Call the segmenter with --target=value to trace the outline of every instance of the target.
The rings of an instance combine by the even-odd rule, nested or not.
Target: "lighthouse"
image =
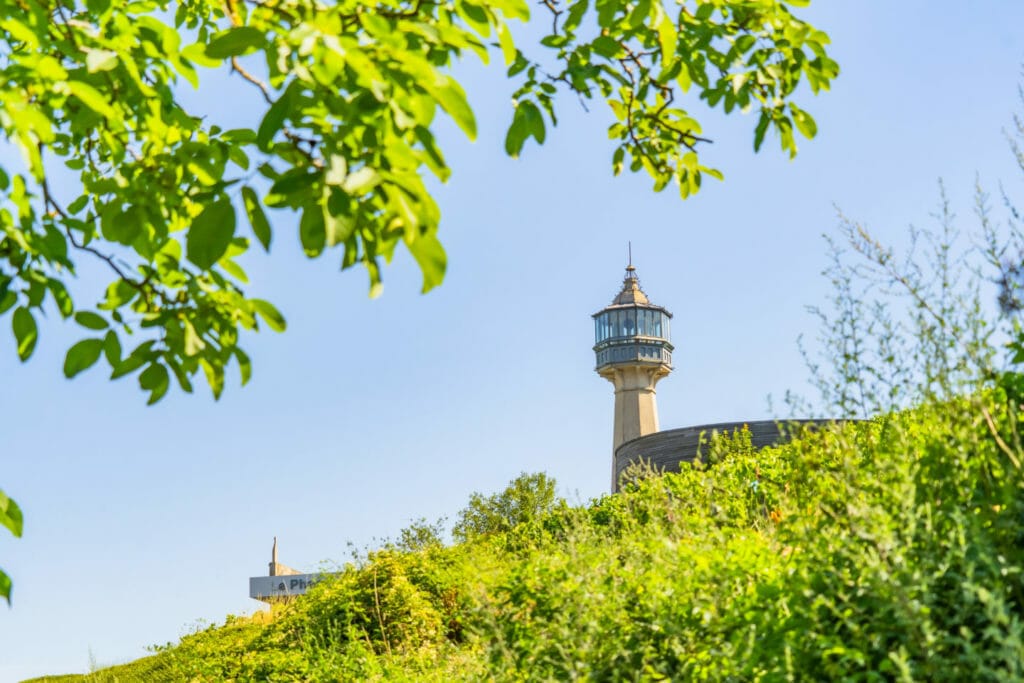
[[[655,387],[658,381],[672,372],[671,355],[673,347],[670,341],[670,321],[673,315],[663,307],[652,304],[642,289],[634,266],[630,263],[627,267],[621,290],[609,305],[593,315],[595,326],[596,373],[613,383],[615,393],[613,453],[625,443],[659,430]],[[611,488],[616,488],[614,480]]]

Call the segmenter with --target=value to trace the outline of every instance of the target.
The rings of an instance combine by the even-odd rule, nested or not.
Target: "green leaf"
[[[88,73],[93,73],[112,70],[116,67],[118,60],[118,55],[115,51],[106,50],[92,49],[87,52],[86,59],[86,65]]]
[[[515,59],[517,51],[510,31],[507,24],[502,23],[498,29],[498,35],[500,47],[502,51],[506,66],[511,65]]]
[[[47,285],[62,317],[66,318],[70,316],[74,309],[73,302],[64,285],[60,280],[53,278],[48,278]]]
[[[529,5],[523,0],[493,0],[488,4],[501,10],[508,19],[518,19],[524,22],[528,21],[530,16]]]
[[[506,152],[514,158],[518,157],[527,138],[532,135],[539,143],[543,143],[545,138],[545,126],[542,114],[537,106],[531,100],[522,100],[517,103],[512,122],[506,136],[505,144]]]
[[[110,379],[116,379],[133,372],[143,365],[152,360],[155,354],[151,349],[154,344],[154,341],[148,341],[141,344],[132,351],[129,356],[115,366],[112,372]]]
[[[39,38],[30,26],[12,17],[8,17],[0,21],[0,27],[9,32],[15,40],[25,43],[25,47],[32,50],[36,49],[39,45]],[[27,12],[24,18],[29,18]],[[16,12],[13,16],[17,16]]]
[[[117,120],[117,113],[102,94],[90,85],[80,81],[74,80],[69,80],[67,85],[71,93],[91,110],[110,120]]]
[[[247,355],[239,348],[235,347],[233,352],[239,364],[242,386],[246,385],[251,378],[251,374],[252,370],[251,361]]]
[[[619,43],[614,37],[603,35],[593,41],[592,46],[593,51],[602,56],[611,59],[617,57],[621,51],[621,47]]]
[[[186,356],[194,356],[200,353],[206,347],[206,343],[202,339],[191,322],[187,319],[183,321],[184,333],[184,349]]]
[[[12,584],[11,580],[7,574],[0,569],[0,597],[4,597],[10,606],[11,603],[10,598],[11,594]]]
[[[36,323],[30,311],[26,308],[22,306],[15,309],[12,320],[12,327],[17,343],[17,351],[21,361],[27,360],[32,354],[36,345],[38,332]]]
[[[434,233],[419,235],[414,240],[407,242],[407,247],[419,265],[423,275],[422,294],[442,283],[446,269],[446,255],[442,245]]]
[[[286,328],[286,322],[284,318],[275,306],[269,302],[261,299],[251,299],[250,302],[254,312],[259,314],[265,321],[271,329],[277,332],[283,332]]]
[[[179,385],[184,392],[189,393],[193,393],[193,387],[191,382],[187,373],[180,363],[173,360],[168,361],[171,370],[175,377],[178,381]]]
[[[103,317],[96,313],[88,311],[80,311],[75,314],[74,318],[76,322],[87,329],[96,330],[102,330],[108,328],[108,323]]]
[[[235,261],[229,258],[222,258],[219,262],[220,267],[230,276],[243,283],[248,283],[249,281],[248,277],[243,268]]]
[[[674,56],[678,40],[678,35],[676,27],[673,21],[662,5],[660,0],[656,0],[652,4],[652,23],[658,34],[663,63],[668,63]]]
[[[567,32],[573,32],[579,26],[582,19],[589,8],[589,0],[577,0],[570,5],[568,15],[563,25],[563,30]]]
[[[218,68],[221,64],[221,60],[212,58],[206,55],[207,43],[199,42],[189,45],[180,51],[180,56],[188,61],[201,66],[209,68]]]
[[[755,130],[754,147],[755,152],[759,151],[762,145],[771,120],[770,114],[766,111],[762,111],[757,125]]]
[[[104,343],[102,339],[85,339],[72,346],[67,352],[63,369],[65,376],[70,379],[96,363],[103,349]]]
[[[166,393],[169,387],[169,374],[166,367],[158,363],[153,362],[139,375],[139,383],[141,388],[151,392],[147,405],[152,405],[161,399]]]
[[[326,200],[323,204],[326,244],[332,246],[346,241],[354,230],[356,221],[352,211],[352,204],[350,198],[339,188],[327,186]]]
[[[97,307],[103,310],[114,310],[130,302],[139,295],[138,290],[129,283],[119,279],[113,282],[107,287],[106,294],[106,299]]]
[[[104,209],[100,218],[100,227],[104,238],[125,245],[130,245],[141,233],[145,219],[144,213],[138,206],[130,206],[123,211],[118,204],[110,203]]]
[[[326,231],[323,210],[320,204],[316,203],[307,205],[304,209],[301,217],[299,226],[300,240],[306,255],[312,258],[317,256],[323,251],[326,241]]]
[[[254,234],[263,247],[265,251],[269,252],[272,235],[271,227],[266,217],[255,191],[250,186],[244,186],[241,191],[248,218]]]
[[[816,136],[817,130],[816,122],[809,114],[791,103],[789,106],[793,116],[793,120],[797,128],[804,137],[808,139],[812,139]]]
[[[0,490],[0,524],[8,529],[16,537],[21,537],[23,530],[23,515],[17,503]]]
[[[105,336],[103,349],[105,357],[112,368],[116,368],[121,363],[121,347],[119,339],[117,335],[113,330],[109,330]]]
[[[223,366],[219,364],[212,364],[206,358],[201,358],[200,364],[206,376],[215,400],[219,400],[224,388],[224,375]]]
[[[4,313],[12,307],[17,301],[17,295],[14,291],[8,290],[0,294],[0,314]]]
[[[531,101],[527,100],[522,102],[519,110],[521,110],[526,119],[527,128],[536,140],[542,145],[545,140],[545,126],[542,114],[538,107]]]
[[[258,147],[263,151],[269,151],[274,137],[282,127],[292,104],[292,94],[298,81],[294,81],[268,109],[261,122],[257,132],[256,141]]]
[[[457,81],[449,77],[445,77],[442,83],[432,89],[431,93],[437,100],[441,106],[472,141],[476,138],[477,131],[475,118],[464,91]]]
[[[311,189],[323,176],[323,171],[308,172],[306,168],[298,167],[290,170],[279,177],[273,184],[270,189],[270,194],[284,196],[297,195]]]
[[[216,59],[223,59],[238,56],[257,50],[264,43],[264,32],[250,26],[233,27],[217,35],[207,46],[205,52],[206,56]]]
[[[193,221],[186,238],[186,253],[188,260],[203,270],[208,270],[224,255],[234,235],[236,220],[235,210],[229,199],[222,199],[205,207]]]
[[[353,172],[347,176],[341,186],[344,191],[349,194],[356,197],[363,195],[378,184],[381,179],[380,174],[374,169],[364,165],[363,167]]]

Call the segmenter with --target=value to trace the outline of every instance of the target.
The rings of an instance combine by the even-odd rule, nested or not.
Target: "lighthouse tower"
[[[654,385],[671,372],[670,320],[672,315],[662,307],[652,304],[641,288],[635,269],[631,263],[627,268],[621,291],[609,305],[593,315],[595,323],[596,372],[614,384],[615,396],[613,453],[624,443],[659,430]]]

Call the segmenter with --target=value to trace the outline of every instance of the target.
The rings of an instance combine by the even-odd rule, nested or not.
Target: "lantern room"
[[[670,322],[672,315],[666,309],[652,304],[642,290],[634,266],[628,265],[622,289],[610,305],[593,315],[595,326],[595,344],[596,364],[598,371],[607,366],[620,364],[637,365],[656,365],[671,366]]]

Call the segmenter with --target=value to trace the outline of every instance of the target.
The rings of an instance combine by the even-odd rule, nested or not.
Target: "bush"
[[[812,431],[785,445],[754,452],[745,432],[715,438],[713,466],[699,461],[672,475],[635,478],[623,491],[580,506],[560,505],[508,531],[476,536],[462,544],[404,551],[392,547],[372,553],[292,603],[275,607],[269,619],[238,619],[191,635],[150,659],[174,680],[701,680],[1024,680],[1024,503],[1021,442],[1017,428],[1019,397],[993,389],[861,422]]]

